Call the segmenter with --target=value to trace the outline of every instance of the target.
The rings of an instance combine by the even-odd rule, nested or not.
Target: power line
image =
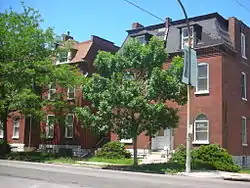
[[[234,1],[247,11],[250,12],[250,9],[247,7],[242,3],[238,0],[234,0]]]
[[[152,16],[161,21],[165,22],[165,20],[164,20],[152,13],[146,10],[138,5],[137,5],[132,2],[128,0],[123,0],[126,2],[141,10],[146,13]]]

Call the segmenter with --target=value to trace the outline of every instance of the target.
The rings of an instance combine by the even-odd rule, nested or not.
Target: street
[[[160,188],[162,187],[179,188],[183,187],[188,188],[194,187],[205,188],[217,187],[215,188],[232,188],[234,187],[249,188],[250,183],[244,182],[237,182],[214,179],[209,179],[178,176],[164,175],[148,174],[125,172],[86,168],[78,166],[62,165],[56,165],[10,161],[0,160],[0,188],[81,188],[126,188],[130,187],[143,188]]]

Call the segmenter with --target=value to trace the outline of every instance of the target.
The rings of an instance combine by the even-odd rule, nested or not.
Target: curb
[[[250,178],[238,177],[222,177],[223,180],[232,181],[239,181],[246,182],[250,182]]]

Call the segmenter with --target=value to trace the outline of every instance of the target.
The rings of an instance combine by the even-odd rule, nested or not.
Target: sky
[[[69,31],[72,36],[78,41],[82,41],[89,40],[93,34],[111,41],[120,46],[127,35],[126,30],[131,29],[133,22],[138,22],[146,26],[163,22],[140,10],[123,0],[22,0],[26,5],[36,9],[40,12],[44,21],[41,26],[42,28],[53,27],[56,34],[60,35]],[[216,12],[220,13],[223,17],[227,18],[233,16],[241,20],[246,24],[250,26],[250,0],[182,0],[188,15],[190,17]],[[179,5],[176,0],[129,0],[132,2],[151,12],[164,20],[166,16],[169,17],[173,20],[183,19],[184,17]],[[15,11],[19,12],[22,11],[20,0],[0,0],[0,13],[11,7]],[[238,4],[240,3],[247,8],[244,8]]]

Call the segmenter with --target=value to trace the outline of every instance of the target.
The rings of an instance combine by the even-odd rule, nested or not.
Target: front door
[[[161,129],[155,134],[157,135],[153,138],[152,139],[152,145],[151,143],[152,150],[158,150],[171,149],[171,129]]]

